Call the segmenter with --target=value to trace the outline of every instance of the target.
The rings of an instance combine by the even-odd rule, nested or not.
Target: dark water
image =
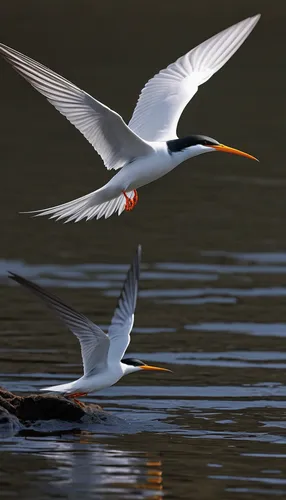
[[[286,374],[286,263],[285,198],[286,180],[285,157],[285,33],[286,7],[281,3],[263,0],[202,2],[178,1],[53,1],[11,0],[1,6],[1,40],[50,66],[128,118],[144,82],[157,71],[212,34],[245,17],[261,12],[263,17],[251,37],[229,63],[200,90],[180,121],[180,135],[196,132],[206,134],[260,157],[261,164],[222,154],[206,155],[188,162],[164,178],[139,191],[139,203],[134,212],[102,221],[69,225],[17,215],[19,211],[59,204],[97,188],[110,177],[94,152],[77,131],[1,61],[1,82],[0,289],[0,335],[1,385],[20,393],[76,378],[82,373],[78,341],[55,321],[33,297],[7,282],[7,270],[18,272],[49,287],[61,288],[56,292],[103,327],[108,325],[127,266],[138,242],[143,244],[141,292],[129,354],[173,369],[173,374],[136,374],[125,378],[114,387],[87,398],[100,403],[114,416],[114,424],[100,426],[96,432],[87,429],[53,435],[14,436],[1,441],[1,498],[43,499],[62,498],[106,499],[113,498],[255,499],[286,497]]]

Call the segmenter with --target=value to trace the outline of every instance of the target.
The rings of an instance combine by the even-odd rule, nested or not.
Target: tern
[[[243,20],[208,39],[181,57],[177,61],[161,71],[148,81],[141,93],[129,124],[125,123],[121,116],[72,83],[36,61],[5,45],[0,44],[0,52],[5,60],[37,90],[84,135],[101,157],[107,169],[120,170],[103,187],[72,201],[49,208],[30,212],[38,216],[45,216],[66,222],[97,219],[132,210],[138,201],[137,189],[163,176],[188,159],[204,153],[218,151],[244,156],[256,160],[253,156],[222,144],[213,138],[202,135],[192,135],[182,138],[177,138],[177,125],[184,108],[196,93],[199,86],[204,83],[226,63],[242,44],[254,28],[260,18],[260,14]]]
[[[143,370],[171,372],[168,369],[149,365],[140,360],[132,358],[123,358],[130,342],[130,334],[133,327],[138,288],[141,254],[141,247],[138,246],[135,256],[129,269],[107,334],[99,327],[82,314],[66,304],[56,296],[51,294],[36,284],[16,274],[10,272],[9,277],[32,292],[46,303],[48,307],[54,311],[67,327],[78,339],[80,343],[84,373],[82,377],[70,383],[48,387],[41,390],[63,394],[67,397],[74,399],[111,386],[118,382],[125,375]]]

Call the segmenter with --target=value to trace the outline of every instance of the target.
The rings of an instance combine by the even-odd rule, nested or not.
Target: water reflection
[[[7,453],[8,469],[17,470],[17,483],[12,473],[4,475],[7,493],[22,489],[27,492],[32,483],[38,497],[47,499],[62,494],[77,498],[81,493],[84,497],[145,498],[160,499],[175,487],[175,497],[189,499],[194,482],[200,490],[218,483],[219,497],[229,500],[230,495],[268,495],[270,486],[275,495],[284,495],[285,468],[282,462],[285,443],[285,381],[286,355],[280,344],[286,330],[281,308],[271,310],[267,302],[273,297],[284,302],[283,263],[277,264],[278,258],[248,254],[246,259],[231,255],[224,255],[225,262],[214,262],[219,256],[204,256],[211,263],[145,263],[142,275],[141,300],[136,316],[131,355],[155,363],[165,363],[173,369],[172,378],[131,377],[109,389],[88,397],[86,401],[99,402],[113,417],[109,424],[72,434],[58,437],[42,437],[53,429],[33,425],[34,435],[19,436],[5,442],[3,450]],[[36,391],[42,387],[76,379],[81,369],[77,344],[68,332],[59,334],[59,325],[53,322],[25,296],[11,312],[10,297],[14,300],[17,289],[7,285],[6,267],[38,280],[48,286],[65,286],[64,294],[73,293],[70,289],[77,288],[76,297],[82,310],[94,314],[94,319],[105,329],[109,321],[109,303],[118,293],[118,286],[126,266],[100,263],[74,266],[27,264],[6,261],[0,269],[3,282],[2,297],[6,317],[2,321],[0,356],[2,364],[1,383],[12,391],[25,392]],[[256,315],[252,306],[265,298],[266,302]],[[244,314],[243,318],[236,312],[242,303]],[[27,466],[24,471],[21,460],[24,454]],[[174,461],[180,464],[173,477]],[[164,459],[164,489],[163,484],[162,455]],[[267,322],[260,317],[267,311]],[[258,458],[264,461],[260,468],[257,463]]]
[[[198,92],[179,125],[179,136],[199,131],[254,152],[262,161],[258,166],[227,155],[205,155],[146,188],[134,213],[92,224],[65,225],[18,215],[18,210],[55,204],[84,194],[108,181],[108,174],[86,141],[3,63],[1,109],[1,161],[3,173],[1,185],[0,336],[1,384],[21,393],[80,376],[81,364],[77,341],[28,296],[8,284],[7,269],[36,280],[44,286],[63,287],[63,298],[101,325],[108,326],[128,256],[139,241],[144,247],[144,263],[132,350],[171,363],[174,373],[167,379],[131,376],[106,392],[91,397],[125,422],[86,434],[54,436],[18,436],[1,442],[0,480],[2,497],[29,500],[49,500],[56,498],[102,500],[128,498],[161,498],[211,500],[254,500],[285,496],[285,390],[284,327],[286,320],[285,150],[281,141],[285,127],[285,64],[285,2],[247,1],[166,2],[150,0],[142,2],[94,2],[61,2],[12,0],[1,4],[2,41],[50,65],[126,117],[130,116],[143,81],[190,47],[236,21],[261,9],[262,19],[257,31],[229,64]]]
[[[28,477],[33,484],[35,489],[52,496],[60,496],[63,492],[70,498],[77,498],[82,495],[86,498],[100,498],[105,495],[108,490],[108,496],[132,499],[139,498],[147,498],[151,500],[159,500],[164,496],[163,485],[163,466],[161,458],[151,453],[121,449],[113,445],[101,443],[93,434],[86,431],[80,431],[71,436],[59,438],[27,437],[24,441],[20,438],[14,442],[4,444],[3,452],[12,449],[27,466],[22,468],[18,483],[25,483]],[[5,479],[7,490],[2,490],[2,495],[13,495],[13,478],[10,483],[8,474]],[[36,467],[37,462],[42,464],[40,470]]]

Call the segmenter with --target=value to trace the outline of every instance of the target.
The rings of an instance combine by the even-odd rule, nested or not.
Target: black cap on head
[[[198,145],[209,146],[218,145],[219,143],[218,141],[210,137],[202,135],[192,135],[180,139],[176,139],[168,141],[167,142],[167,147],[170,154],[177,152],[183,151],[185,149],[192,146]]]
[[[123,358],[121,362],[127,365],[136,366],[142,366],[147,365],[144,362],[138,359],[134,358]]]

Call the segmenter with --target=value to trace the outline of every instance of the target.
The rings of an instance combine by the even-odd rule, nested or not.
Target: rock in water
[[[25,428],[25,424],[29,423],[42,422],[50,420],[61,422],[88,423],[100,423],[106,420],[108,415],[100,406],[92,404],[84,404],[81,406],[71,400],[59,395],[43,394],[33,394],[25,396],[18,396],[0,387],[0,430],[13,429],[17,430]]]
[[[16,416],[11,414],[5,409],[0,407],[0,438],[8,437],[12,436],[23,428],[19,420]]]

